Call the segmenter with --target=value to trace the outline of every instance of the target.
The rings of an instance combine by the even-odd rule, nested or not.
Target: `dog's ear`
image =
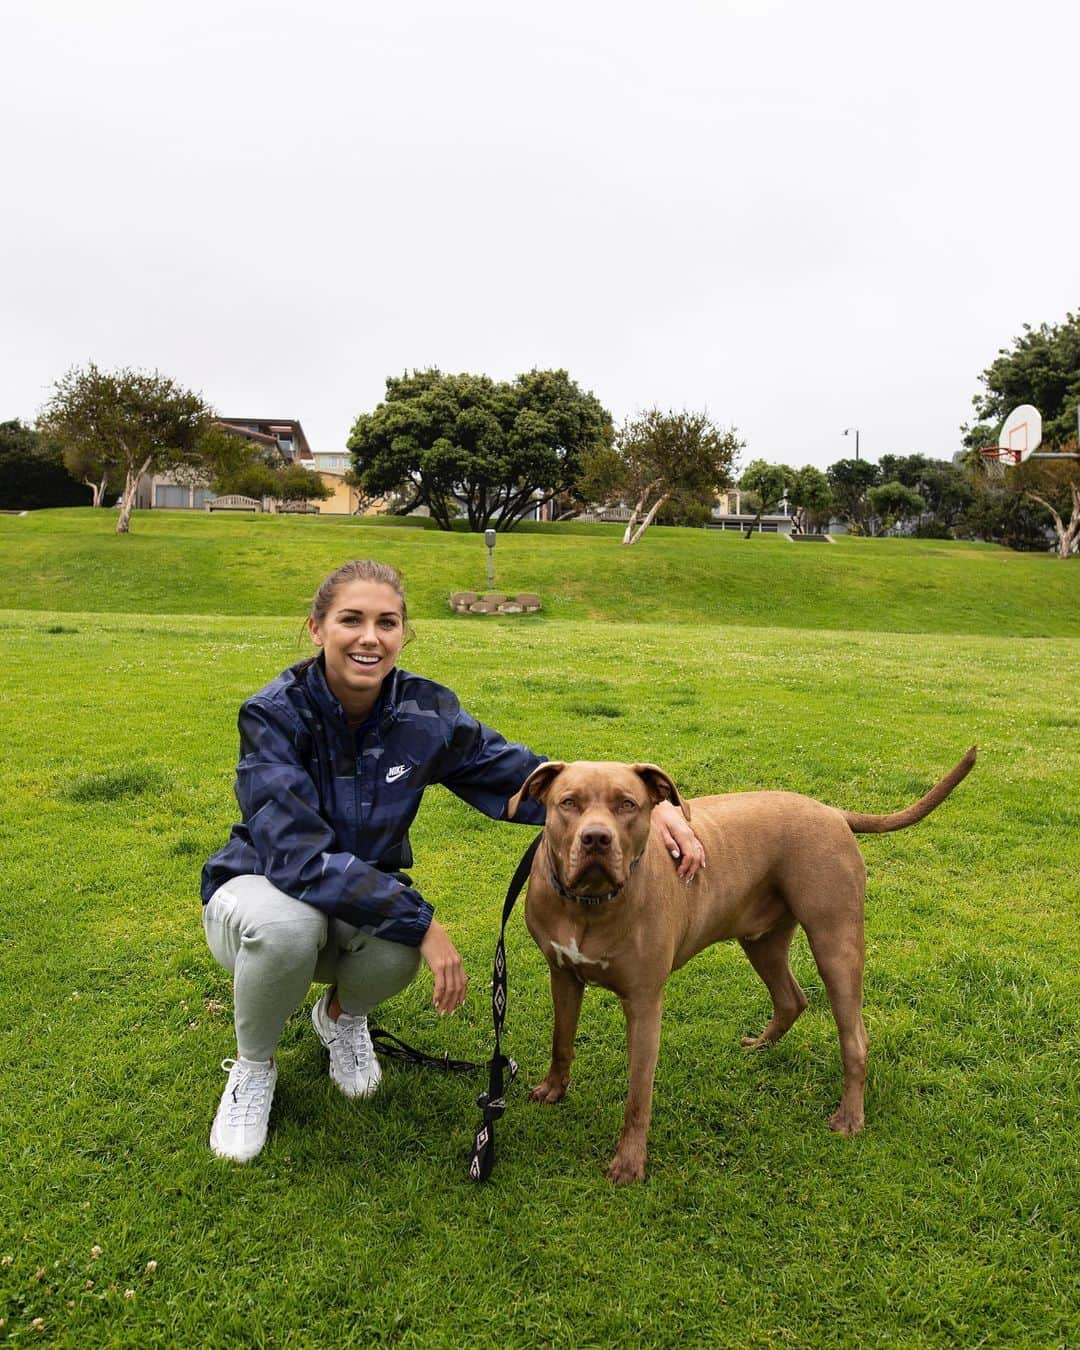
[[[685,818],[689,821],[691,817],[689,807],[682,798],[672,779],[658,766],[651,764],[634,764],[629,767],[642,779],[654,804],[662,800],[668,800],[682,811]]]
[[[555,778],[567,767],[564,761],[548,761],[537,767],[524,782],[518,792],[509,800],[507,810],[507,819],[513,819],[522,800],[533,798],[543,801]]]

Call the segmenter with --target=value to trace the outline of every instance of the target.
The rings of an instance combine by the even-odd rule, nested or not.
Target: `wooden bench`
[[[238,494],[225,494],[206,503],[205,509],[209,512],[220,510],[261,512],[263,508],[259,500]]]

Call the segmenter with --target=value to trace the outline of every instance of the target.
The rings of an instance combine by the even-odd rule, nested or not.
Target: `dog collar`
[[[586,907],[596,907],[609,902],[621,892],[625,883],[620,883],[607,892],[597,895],[584,895],[573,892],[562,883],[555,868],[550,849],[547,849],[550,881],[557,894]],[[628,875],[635,869],[643,856],[643,851],[629,864]]]

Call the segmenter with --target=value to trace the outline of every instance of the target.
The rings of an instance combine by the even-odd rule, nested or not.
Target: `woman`
[[[411,982],[423,959],[434,976],[433,1004],[441,1014],[454,1013],[466,1000],[467,975],[449,936],[403,870],[413,863],[407,834],[427,785],[441,783],[491,818],[505,819],[506,802],[543,758],[475,721],[447,688],[396,667],[407,632],[407,608],[400,576],[394,568],[371,561],[349,562],[323,580],[306,624],[319,654],[288,669],[243,704],[239,716],[241,748],[235,789],[242,816],[225,847],[205,864],[202,881],[204,927],[213,956],[233,974],[237,1058],[222,1062],[229,1075],[209,1140],[217,1155],[246,1162],[264,1146],[277,1071],[273,1055],[286,1021],[304,999],[313,979],[330,985],[311,1011],[316,1034],[329,1051],[331,1080],[350,1098],[373,1094],[382,1075],[366,1025],[370,1009]],[[655,809],[680,874],[690,879],[704,860],[702,848],[680,813],[665,802]],[[543,807],[531,801],[522,805],[515,820],[542,825]]]

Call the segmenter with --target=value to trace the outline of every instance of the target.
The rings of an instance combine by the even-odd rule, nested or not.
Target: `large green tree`
[[[39,427],[63,447],[66,462],[95,463],[103,469],[105,482],[114,475],[123,485],[116,532],[127,534],[138,481],[145,473],[195,469],[200,461],[199,441],[208,429],[212,413],[200,396],[159,373],[126,369],[104,372],[91,362],[84,368],[72,368],[57,381],[39,419]]]
[[[869,512],[866,497],[867,491],[881,481],[878,466],[865,459],[841,459],[827,468],[826,474],[832,494],[834,513],[847,523],[852,533],[860,533],[866,528]]]
[[[450,529],[455,514],[464,513],[472,530],[509,529],[535,507],[576,493],[584,456],[611,441],[611,417],[592,394],[581,390],[564,370],[534,370],[502,383],[483,375],[449,374],[430,369],[387,379],[384,402],[357,419],[348,442],[357,479],[364,491],[373,496],[402,493],[406,512],[424,505],[442,529]]]
[[[992,497],[1001,492],[1023,495],[1050,515],[1061,558],[1073,557],[1080,549],[1080,461],[1063,456],[1080,453],[1077,431],[1080,402],[1080,313],[1068,313],[1061,324],[1026,325],[1009,350],[1004,348],[979,377],[985,391],[972,399],[977,421],[962,428],[966,445],[971,451],[996,442],[1003,420],[1017,406],[1030,403],[1039,409],[1043,424],[1043,451],[1064,453],[1061,460],[1030,460],[1018,467],[1007,467],[1001,481],[987,481],[983,462],[970,461],[984,492]],[[1017,517],[1023,513],[1002,511],[1003,517]]]
[[[0,508],[11,510],[26,510],[67,506],[82,506],[88,504],[87,488],[68,472],[58,446],[16,419],[0,423]]]
[[[878,467],[882,484],[896,482],[919,493],[923,501],[923,514],[917,532],[945,538],[958,525],[972,505],[974,493],[970,478],[961,467],[947,460],[933,459],[921,454],[902,456],[887,454],[881,456]]]
[[[879,521],[881,526],[886,530],[910,520],[916,519],[925,512],[925,500],[918,491],[894,479],[868,489],[866,496],[867,504],[871,516]]]
[[[1062,449],[1077,436],[1077,420],[1080,403],[1080,313],[1068,313],[1064,322],[1056,325],[1041,324],[1037,329],[1025,324],[1021,335],[1014,339],[1011,349],[1001,349],[993,362],[977,377],[985,390],[972,398],[977,421],[963,427],[964,442],[971,450],[995,443],[1000,427],[1008,413],[1021,404],[1034,404],[1042,416],[1044,445],[1050,449]]]
[[[734,428],[718,428],[706,413],[661,411],[656,408],[626,420],[616,434],[613,446],[598,449],[589,459],[579,485],[580,494],[590,501],[609,503],[620,501],[632,506],[622,543],[628,546],[637,543],[662,508],[669,504],[681,512],[712,505],[718,491],[731,485],[733,465],[743,444]]]

